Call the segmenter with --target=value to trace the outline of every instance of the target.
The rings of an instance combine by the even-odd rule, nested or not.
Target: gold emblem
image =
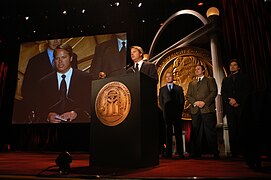
[[[124,121],[128,114],[130,110],[131,104],[131,97],[129,89],[122,83],[121,82],[113,81],[115,82],[110,82],[103,86],[101,90],[99,92],[96,98],[95,104],[95,108],[96,114],[98,118],[104,125],[111,126],[115,126],[119,124]]]
[[[158,95],[159,93],[159,89],[166,84],[165,78],[166,72],[173,72],[174,83],[178,85],[182,86],[185,97],[188,89],[189,82],[196,78],[195,71],[195,66],[199,64],[203,65],[205,68],[205,76],[213,76],[210,52],[204,49],[196,47],[186,47],[176,48],[167,52],[161,57],[157,63],[157,70],[159,78],[158,89]],[[190,120],[191,118],[189,111],[189,103],[185,100],[185,105],[182,117],[184,119]]]

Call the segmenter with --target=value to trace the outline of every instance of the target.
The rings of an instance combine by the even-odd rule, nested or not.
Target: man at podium
[[[131,59],[133,60],[134,64],[134,65],[127,69],[127,73],[141,72],[141,73],[145,74],[150,77],[156,80],[158,80],[158,77],[156,68],[155,64],[151,63],[152,62],[143,61],[143,56],[144,52],[142,48],[138,46],[133,46],[129,49],[131,49]]]

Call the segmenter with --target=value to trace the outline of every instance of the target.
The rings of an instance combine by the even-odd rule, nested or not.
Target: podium
[[[92,104],[91,113],[90,138],[90,166],[124,168],[136,168],[154,166],[159,164],[159,145],[158,122],[157,89],[156,91],[157,85],[155,80],[141,73],[137,72],[138,73],[131,73],[119,76],[92,81],[91,106]],[[121,90],[126,87],[128,91]],[[112,109],[112,102],[114,104]]]

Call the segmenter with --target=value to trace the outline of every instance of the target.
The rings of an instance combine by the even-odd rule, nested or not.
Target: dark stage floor
[[[56,166],[55,161],[59,154],[55,152],[0,152],[0,179],[80,179],[261,179],[271,179],[271,162],[264,160],[263,161],[261,170],[255,170],[248,168],[242,159],[231,160],[224,158],[217,160],[215,160],[208,156],[198,159],[166,159],[160,158],[160,164],[154,167],[134,169],[98,168],[89,166],[89,156],[87,153],[73,152],[70,153],[72,157],[71,170],[69,175],[60,175]]]

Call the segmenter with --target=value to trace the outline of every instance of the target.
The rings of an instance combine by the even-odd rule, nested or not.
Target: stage
[[[271,162],[266,159],[263,159],[262,168],[261,170],[250,169],[242,159],[229,160],[231,159],[221,157],[219,160],[215,160],[211,157],[205,156],[199,159],[168,159],[160,158],[160,162],[158,166],[145,168],[133,169],[102,168],[89,166],[89,154],[80,152],[69,152],[72,158],[71,169],[69,175],[60,175],[58,167],[56,165],[55,160],[60,153],[56,152],[0,152],[0,179],[57,179],[61,178],[72,179],[257,179],[261,178],[264,179],[271,179]]]

